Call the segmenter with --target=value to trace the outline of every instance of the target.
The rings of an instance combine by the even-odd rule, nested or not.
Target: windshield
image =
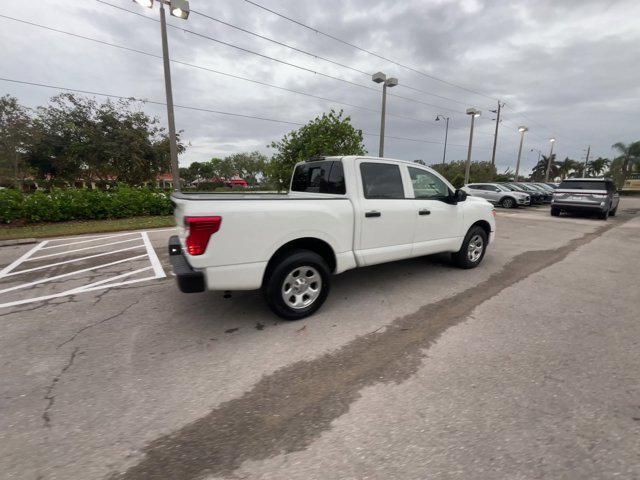
[[[499,185],[494,185],[501,191],[511,191],[510,189],[502,185],[498,184]]]

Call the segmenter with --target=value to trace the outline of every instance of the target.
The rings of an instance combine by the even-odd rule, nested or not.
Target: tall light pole
[[[445,116],[438,114],[435,120],[438,121],[442,119],[446,119],[445,137],[444,144],[443,159],[442,164],[445,165],[446,161],[446,156],[447,144],[448,134],[449,122],[450,118],[447,116]]]
[[[393,77],[387,78],[383,72],[378,72],[372,75],[372,80],[376,83],[382,83],[383,85],[382,101],[381,116],[380,135],[379,150],[379,157],[384,157],[384,145],[385,125],[386,103],[386,91],[388,86],[390,88],[398,85],[398,79]]]
[[[481,111],[474,108],[469,108],[466,110],[466,114],[470,115],[471,119],[470,132],[467,157],[466,163],[465,170],[464,184],[466,185],[469,181],[471,160],[471,156],[473,139],[474,126],[475,118],[481,116]]]
[[[177,144],[173,101],[168,46],[166,21],[164,5],[169,5],[171,15],[179,18],[186,19],[189,15],[189,2],[186,0],[158,0],[160,7],[160,18],[164,73],[166,97],[169,134],[170,159],[174,191],[180,191],[180,182],[179,167],[177,155]],[[135,0],[133,1],[145,7],[152,8],[154,0]]]
[[[523,144],[525,132],[528,131],[528,127],[524,126],[519,126],[518,129],[521,135],[517,160],[515,174],[515,181],[518,182],[519,178],[519,167],[520,169],[521,156]]]
[[[550,143],[550,151],[549,156],[547,162],[547,166],[545,176],[545,182],[548,182],[549,180],[550,169],[552,160],[553,150],[554,144],[556,140],[556,139],[552,137],[552,138],[549,139]]]

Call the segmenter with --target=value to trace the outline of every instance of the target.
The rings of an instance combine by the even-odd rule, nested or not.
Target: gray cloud
[[[640,5],[633,1],[545,1],[417,0],[400,2],[363,0],[310,2],[287,0],[261,0],[263,4],[340,38],[426,72],[506,101],[497,158],[499,169],[514,165],[518,142],[517,125],[527,124],[524,166],[530,168],[538,157],[532,147],[547,152],[549,135],[557,136],[556,151],[560,157],[580,158],[589,143],[594,154],[609,155],[612,142],[637,140],[636,116],[639,90],[638,33],[635,19],[640,16]],[[387,120],[387,135],[441,142],[444,136],[443,124],[433,121],[437,112],[451,115],[449,160],[465,158],[469,120],[463,112],[466,104],[483,108],[474,142],[474,159],[490,159],[494,100],[437,82],[396,65],[358,51],[240,1],[190,1],[193,9],[368,72],[381,70],[400,78],[400,83],[459,101],[463,105],[398,86],[389,92],[436,105],[432,107],[391,96],[388,101],[389,114],[415,118],[422,122],[391,116]],[[160,60],[0,19],[0,41],[8,47],[1,52],[3,77],[162,101],[165,94]],[[180,31],[187,28],[251,50],[364,85],[375,87],[368,77],[264,41],[194,14],[185,22],[170,18],[171,57],[178,60],[377,110],[380,102],[380,92],[358,88],[253,55]],[[176,64],[172,66],[175,102],[180,104],[304,123],[331,108],[344,109],[356,127],[373,134],[379,130],[379,114],[263,86]],[[18,10],[0,6],[0,13],[160,55],[159,23],[91,1],[60,0],[27,2]],[[181,159],[182,164],[255,148],[269,154],[268,144],[294,127],[271,122],[177,109],[177,125],[191,146]],[[443,145],[387,139],[385,152],[391,157],[440,161]],[[3,93],[13,94],[30,107],[44,103],[56,92],[1,82]],[[157,11],[148,11],[127,0],[108,0],[114,4],[157,20]],[[377,153],[377,136],[366,136],[366,146],[371,153]],[[165,122],[163,106],[144,107]]]

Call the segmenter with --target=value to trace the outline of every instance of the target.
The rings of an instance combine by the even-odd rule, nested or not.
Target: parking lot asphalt
[[[479,268],[467,271],[452,268],[444,255],[420,258],[351,271],[335,277],[331,295],[319,313],[299,322],[283,322],[271,314],[257,292],[181,294],[172,280],[165,246],[171,229],[55,239],[33,245],[0,248],[0,365],[0,477],[15,479],[157,479],[245,478],[249,479],[600,478],[640,478],[640,299],[636,289],[640,248],[640,198],[623,198],[617,217],[606,222],[590,218],[550,217],[546,207],[498,211],[498,236]]]

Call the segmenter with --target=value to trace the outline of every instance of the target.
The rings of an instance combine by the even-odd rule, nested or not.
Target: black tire
[[[298,249],[286,253],[274,261],[266,275],[263,287],[263,294],[267,303],[272,311],[281,318],[288,320],[298,320],[310,316],[320,308],[328,296],[330,289],[331,272],[324,259],[316,253],[308,250]],[[316,298],[307,306],[294,308],[287,303],[283,297],[284,293],[285,281],[289,275],[295,273],[296,269],[300,269],[299,275],[305,275],[313,270],[320,276],[321,281],[317,287],[319,291]],[[305,266],[310,268],[307,272],[303,272]],[[307,287],[311,293],[312,283]],[[292,289],[292,299],[296,296]],[[299,276],[305,280],[305,277]]]
[[[474,226],[470,228],[465,237],[460,250],[452,255],[453,262],[459,267],[465,269],[469,269],[477,267],[481,262],[485,254],[488,241],[488,236],[484,229],[478,226]],[[469,251],[470,243],[479,236],[482,241],[482,249],[480,255],[475,260],[471,260]]]
[[[513,198],[509,197],[506,197],[502,199],[500,203],[503,208],[508,208],[506,209],[513,208],[517,208],[517,203]]]
[[[551,216],[556,216],[557,218],[560,214],[560,209],[558,208],[551,207],[550,212]]]
[[[608,209],[603,212],[600,213],[599,218],[606,221],[608,218],[610,213],[609,209]]]
[[[614,207],[614,209],[610,211],[609,215],[613,217],[615,217],[617,212],[617,207],[618,209],[617,205],[615,209]]]

